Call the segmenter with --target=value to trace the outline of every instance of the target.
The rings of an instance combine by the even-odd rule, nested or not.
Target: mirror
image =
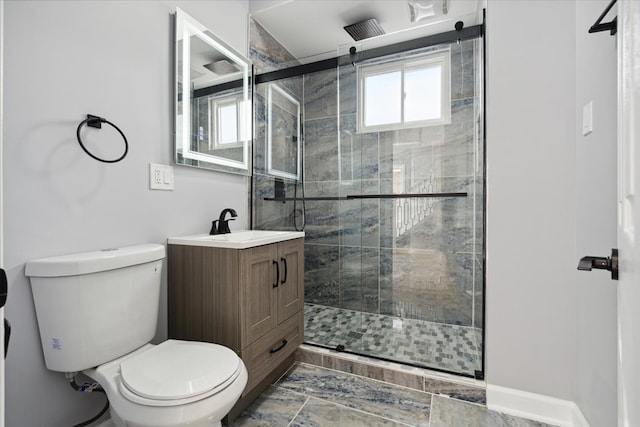
[[[252,67],[250,61],[221,40],[204,26],[177,7],[176,12],[176,54],[175,145],[176,163],[184,165],[247,175],[251,175],[251,141],[252,137],[251,96]]]
[[[300,102],[277,84],[269,84],[267,92],[267,173],[273,176],[300,180],[301,163]]]

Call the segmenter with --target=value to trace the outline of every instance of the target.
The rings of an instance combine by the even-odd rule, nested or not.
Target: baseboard
[[[586,419],[578,407],[574,402],[542,395],[489,384],[487,386],[487,407],[492,410],[561,427],[590,427]]]

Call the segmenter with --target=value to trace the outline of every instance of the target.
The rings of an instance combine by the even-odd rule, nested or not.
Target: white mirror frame
[[[176,60],[176,107],[178,102],[178,82],[182,80],[182,116],[178,115],[176,110],[176,157],[179,150],[184,158],[237,169],[239,173],[250,174],[251,160],[250,146],[251,134],[251,108],[250,75],[251,65],[249,61],[233,51],[232,48],[206,34],[207,30],[204,26],[180,9],[176,7],[176,59],[178,59],[178,42],[182,40],[182,68]],[[240,120],[244,122],[241,126],[245,131],[240,134],[243,151],[243,161],[238,161],[198,152],[191,149],[191,127],[192,119],[191,108],[190,47],[190,36],[196,36],[205,43],[226,56],[242,69],[242,99],[240,103]]]

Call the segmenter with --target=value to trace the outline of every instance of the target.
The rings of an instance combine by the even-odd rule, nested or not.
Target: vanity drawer
[[[303,312],[301,311],[246,348],[242,352],[242,358],[249,373],[249,381],[247,389],[249,389],[256,385],[291,354],[303,341]]]

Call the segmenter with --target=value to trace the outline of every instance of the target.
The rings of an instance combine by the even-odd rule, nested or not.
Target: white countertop
[[[243,249],[295,239],[304,237],[305,232],[288,231],[250,230],[243,230],[241,231],[232,231],[231,233],[214,235],[204,234],[168,238],[168,244],[225,248],[238,249]]]

